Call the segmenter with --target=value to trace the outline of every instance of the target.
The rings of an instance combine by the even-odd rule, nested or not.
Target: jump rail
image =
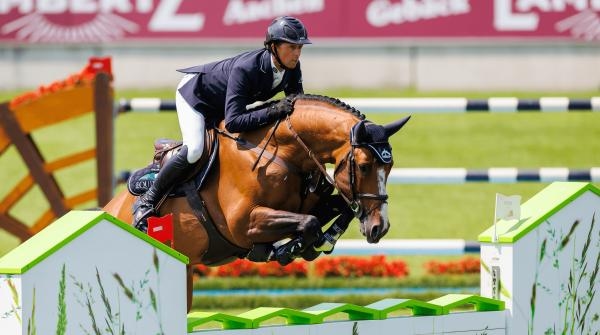
[[[446,168],[393,168],[388,178],[388,183],[399,184],[457,184],[473,182],[506,183],[533,182],[576,181],[589,181],[596,182],[600,181],[600,168],[596,167],[585,169],[574,169],[563,167],[549,167],[534,169],[521,169],[514,167],[494,167],[486,169]]]
[[[449,98],[342,98],[339,99],[364,112],[373,112],[396,113],[406,112],[415,113],[454,113],[477,112],[509,113],[514,112],[568,112],[600,111],[600,97],[594,97],[587,99],[572,99],[565,97],[544,97],[537,99],[520,99],[513,97],[494,97],[486,99]],[[121,99],[118,104],[120,112],[149,112],[176,111],[174,100],[165,100],[158,98],[133,98],[129,100]]]
[[[600,225],[596,224],[600,202],[600,189],[589,183],[558,182],[550,185],[521,206],[521,220],[502,220],[478,236],[481,247],[481,295],[451,294],[428,301],[405,299],[386,299],[364,306],[340,303],[323,303],[301,310],[273,307],[260,307],[237,315],[213,312],[196,312],[186,315],[185,276],[188,259],[184,256],[104,212],[73,210],[0,259],[0,327],[3,335],[107,333],[142,334],[254,335],[259,334],[399,334],[445,334],[449,333],[503,335],[558,333],[597,334],[600,330],[600,297],[594,294],[600,287],[597,275],[600,270]],[[345,317],[343,321],[330,321],[337,315]],[[207,329],[213,323],[224,329]],[[469,311],[457,309],[471,306]]]
[[[521,169],[514,167],[494,167],[486,169],[446,168],[393,168],[388,177],[388,184],[453,184],[476,183],[498,183],[507,184],[511,183],[534,182],[546,183],[560,181],[575,181],[600,182],[600,167],[594,167],[587,169],[574,169],[563,167],[547,167],[535,169]],[[122,171],[117,178],[118,183],[125,183],[131,174],[131,171]],[[328,173],[333,174],[332,169]]]
[[[335,255],[370,255],[381,254],[389,256],[392,255],[450,255],[475,254],[480,252],[480,246],[479,242],[460,239],[385,239],[376,244],[367,243],[364,239],[341,239],[336,244],[332,254]]]

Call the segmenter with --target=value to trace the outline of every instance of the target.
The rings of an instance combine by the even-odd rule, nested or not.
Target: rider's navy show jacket
[[[245,107],[257,101],[266,101],[283,90],[286,95],[303,92],[300,63],[292,70],[286,70],[280,84],[272,89],[273,79],[273,72],[270,59],[271,55],[265,48],[253,51],[246,52],[236,56],[219,61],[178,70],[179,72],[196,74],[197,75],[178,90],[189,104],[205,116],[207,124],[217,124],[224,119],[226,129],[231,132],[242,132],[258,128],[265,125],[269,122],[264,108],[249,113]]]

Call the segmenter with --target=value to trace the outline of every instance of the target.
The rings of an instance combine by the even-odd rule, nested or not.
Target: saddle
[[[127,187],[129,192],[135,196],[140,196],[147,192],[156,178],[156,175],[167,162],[171,158],[178,153],[182,146],[183,142],[170,139],[159,139],[154,142],[154,154],[152,162],[145,167],[133,172],[127,181]],[[192,179],[196,190],[200,190],[206,177],[217,159],[219,143],[218,138],[214,129],[207,129],[205,132],[205,144],[202,156],[196,163],[196,171]],[[179,185],[175,185],[167,197],[180,197],[185,196],[184,184]]]

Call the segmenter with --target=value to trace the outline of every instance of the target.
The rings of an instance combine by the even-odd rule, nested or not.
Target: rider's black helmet
[[[293,17],[287,16],[283,16],[277,18],[272,21],[267,30],[265,42],[265,46],[266,46],[273,42],[280,41],[295,44],[313,44],[308,38],[306,29],[301,21]]]

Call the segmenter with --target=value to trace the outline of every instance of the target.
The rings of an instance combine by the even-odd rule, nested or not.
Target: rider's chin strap
[[[271,44],[269,48],[269,49],[275,57],[276,60],[280,67],[281,67],[285,70],[292,70],[284,65],[279,56],[277,50],[276,46],[273,44]]]

